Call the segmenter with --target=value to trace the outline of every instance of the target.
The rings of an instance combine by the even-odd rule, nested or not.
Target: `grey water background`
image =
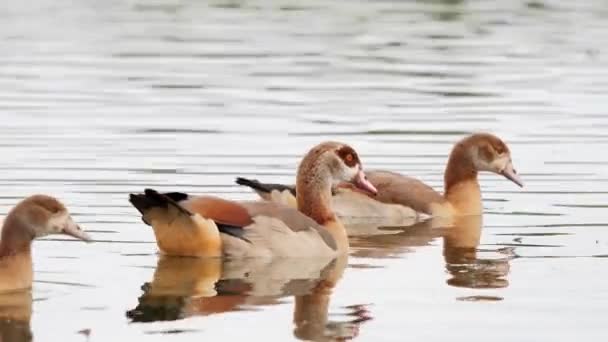
[[[385,168],[416,176],[441,190],[443,168],[452,144],[470,131],[492,131],[509,142],[515,165],[526,183],[524,190],[494,175],[481,176],[486,215],[475,259],[459,264],[445,258],[442,237],[412,234],[401,240],[355,238],[345,275],[333,290],[328,310],[330,323],[320,328],[327,339],[352,337],[365,341],[439,340],[566,341],[576,338],[599,341],[606,337],[608,229],[607,201],[608,181],[606,94],[608,89],[608,5],[603,1],[329,1],[59,0],[3,1],[0,5],[0,200],[2,214],[26,195],[39,192],[53,194],[65,201],[83,227],[91,231],[96,244],[50,239],[35,242],[35,277],[31,326],[35,341],[87,341],[77,330],[90,329],[89,341],[125,340],[152,341],[238,340],[252,338],[277,341],[294,340],[293,297],[286,296],[266,305],[242,303],[218,313],[184,315],[175,320],[134,321],[125,314],[136,307],[146,282],[152,281],[158,259],[152,231],[142,223],[126,196],[145,187],[218,195],[236,199],[255,199],[251,192],[232,183],[235,176],[251,176],[275,182],[292,182],[299,157],[312,145],[327,139],[346,141],[359,151],[366,168]]]

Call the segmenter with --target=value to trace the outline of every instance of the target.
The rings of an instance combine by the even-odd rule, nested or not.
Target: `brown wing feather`
[[[378,193],[374,198],[381,202],[399,204],[410,207],[416,211],[431,214],[430,204],[435,203],[444,203],[445,201],[442,195],[429,186],[417,179],[405,176],[397,173],[386,171],[371,171],[366,173],[369,181],[378,189]]]
[[[202,196],[200,197],[190,197],[187,199],[179,202],[179,204],[188,210],[201,216],[219,223],[242,227],[246,230],[248,226],[254,223],[253,218],[260,216],[271,217],[280,220],[289,229],[295,232],[303,231],[312,229],[316,230],[326,245],[335,250],[337,247],[335,241],[329,232],[312,219],[295,209],[286,206],[264,201],[244,202],[236,202],[209,196]]]
[[[201,196],[199,197],[190,197],[184,201],[180,201],[179,204],[188,210],[194,213],[197,213],[203,217],[221,223],[240,227],[244,227],[252,223],[253,221],[251,216],[245,207],[236,202],[215,197],[209,196]]]

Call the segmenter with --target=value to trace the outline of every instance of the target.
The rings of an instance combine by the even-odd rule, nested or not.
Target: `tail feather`
[[[147,198],[144,194],[130,194],[129,196],[129,200],[132,205],[143,215],[146,211],[152,207],[153,207],[152,203]]]
[[[241,177],[237,177],[235,181],[237,184],[249,187],[257,191],[265,193],[270,193],[275,190],[282,192],[287,190],[295,196],[295,191],[294,187],[289,186],[281,184],[271,183],[262,183],[255,179],[249,179]]]
[[[167,208],[171,206],[175,208],[183,213],[189,215],[193,214],[176,202],[179,201],[173,198],[180,198],[179,195],[183,195],[188,196],[185,194],[177,193],[173,193],[163,194],[159,193],[155,190],[151,189],[145,189],[144,192],[147,198],[148,198],[159,206],[162,207]]]
[[[173,194],[161,194],[152,189],[145,189],[144,194],[130,194],[129,199],[131,203],[142,215],[142,219],[146,224],[151,225],[151,216],[161,217],[165,216],[166,220],[170,220],[177,215],[187,215],[188,217],[193,214],[178,204],[174,198],[178,198],[180,197]]]
[[[256,179],[249,179],[241,177],[237,177],[235,181],[237,183],[235,184],[246,186],[258,191],[267,192],[265,193],[272,191],[266,187]]]
[[[168,197],[177,202],[179,202],[185,200],[189,198],[189,195],[185,193],[177,192],[171,192],[169,193],[164,193],[163,195]]]
[[[145,219],[145,212],[149,210],[149,209],[153,207],[151,203],[146,197],[145,195],[141,194],[130,194],[129,196],[129,200],[132,205],[142,214],[141,218],[144,223],[148,225],[151,225],[151,223]]]
[[[182,199],[179,195],[186,195],[179,193],[173,193],[161,194],[156,191],[152,189],[145,189],[144,194],[130,194],[129,200],[135,208],[143,214],[146,211],[152,208],[157,207],[161,207],[166,208],[170,205],[174,205],[179,207],[183,210],[186,210],[180,207],[176,202]]]
[[[174,221],[178,217],[191,219],[193,213],[181,206],[178,202],[188,198],[188,194],[176,192],[162,194],[152,189],[145,189],[144,194],[130,194],[130,201],[135,208],[142,214],[142,220],[150,226],[153,218],[169,223]],[[215,222],[218,230],[222,233],[250,242],[245,236],[245,231],[243,227],[227,224],[220,222]]]

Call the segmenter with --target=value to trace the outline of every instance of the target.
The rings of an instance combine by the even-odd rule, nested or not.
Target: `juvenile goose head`
[[[84,241],[91,241],[90,237],[75,223],[65,206],[55,198],[44,195],[33,195],[23,200],[12,209],[7,216],[4,222],[0,243],[0,255],[13,254],[24,249],[28,250],[32,240],[36,238],[52,234],[63,234],[71,236]]]
[[[495,136],[490,134],[476,134],[468,138],[472,144],[471,149],[472,157],[475,167],[480,171],[489,171],[501,175],[510,180],[519,186],[523,188],[523,183],[513,166],[512,160],[509,148],[502,140]]]
[[[488,133],[477,133],[464,138],[455,144],[449,157],[444,176],[444,197],[450,205],[451,209],[445,212],[445,205],[431,205],[431,212],[436,216],[467,215],[480,215],[483,211],[481,199],[481,190],[477,179],[478,171],[489,171],[503,176],[523,188],[523,183],[515,171],[508,146],[500,138]]]
[[[456,143],[450,155],[445,174],[445,180],[446,192],[454,185],[460,181],[470,178],[476,178],[478,171],[486,171],[495,173],[501,175],[510,180],[522,188],[524,184],[514,168],[509,148],[502,140],[494,135],[487,133],[478,133],[469,136]]]

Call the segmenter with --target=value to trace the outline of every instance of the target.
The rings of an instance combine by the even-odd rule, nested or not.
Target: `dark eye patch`
[[[489,145],[484,145],[480,147],[479,151],[481,158],[487,161],[491,161],[493,158],[492,147]]]
[[[348,167],[353,167],[360,163],[359,157],[358,156],[356,152],[352,147],[346,145],[339,148],[336,152],[338,155]]]
[[[57,214],[61,212],[63,209],[63,207],[57,203],[55,202],[47,202],[43,204],[46,209],[47,210],[53,214]]]
[[[489,148],[495,152],[495,153],[500,155],[501,154],[510,152],[507,146],[503,141],[498,138],[494,136],[489,136],[488,139]]]

